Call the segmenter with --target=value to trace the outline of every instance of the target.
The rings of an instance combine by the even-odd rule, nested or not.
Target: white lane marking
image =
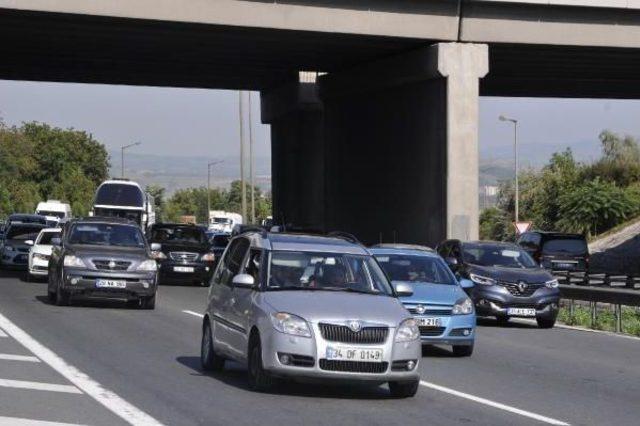
[[[0,387],[37,390],[67,393],[82,394],[82,391],[75,386],[67,385],[54,384],[38,382],[15,380],[4,379],[0,379]]]
[[[561,426],[569,426],[569,423],[520,409],[503,404],[462,392],[449,388],[425,381],[420,380],[420,385],[432,389],[482,404],[502,410],[515,414],[534,419],[549,424]]]
[[[162,424],[155,419],[126,401],[114,393],[104,388],[97,382],[65,361],[56,354],[41,344],[0,313],[0,326],[8,334],[39,358],[80,389],[118,416],[130,424],[138,426],[161,426]]]
[[[21,418],[0,416],[0,425],[23,426],[82,426],[82,425],[67,423],[47,421],[29,419]]]
[[[0,353],[0,360],[10,360],[17,361],[32,362],[37,363],[41,362],[39,358],[32,356],[19,355],[9,354]]]
[[[1,329],[0,330],[0,338],[3,337],[8,337],[6,333]]]
[[[200,318],[204,318],[204,315],[193,311],[187,310],[183,310],[182,312],[187,314],[195,316]]]

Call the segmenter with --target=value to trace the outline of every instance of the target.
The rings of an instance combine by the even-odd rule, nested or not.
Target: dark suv
[[[159,263],[159,279],[161,283],[170,282],[182,283],[187,282],[207,286],[213,273],[215,256],[211,249],[211,245],[204,229],[192,224],[177,224],[168,223],[153,225],[150,232],[150,241],[154,256]]]
[[[558,311],[560,293],[558,287],[558,281],[547,271],[539,266],[528,253],[515,244],[489,241],[463,242],[456,240],[448,240],[438,246],[437,251],[446,261],[454,272],[472,281],[475,285],[468,291],[475,304],[477,316],[495,316],[499,323],[505,324],[511,317],[524,317],[535,318],[540,328],[551,328],[555,323]]]
[[[553,232],[532,231],[524,233],[517,238],[517,243],[524,249],[541,265],[547,269],[555,271],[568,271],[587,272],[589,265],[589,252],[585,235]]]
[[[83,219],[74,219],[64,224],[61,237],[52,239],[53,249],[49,263],[48,290],[49,299],[59,305],[68,305],[74,297],[112,299],[137,302],[141,308],[154,309],[155,305],[157,285],[157,266],[144,236],[138,225],[124,219],[95,217]]]

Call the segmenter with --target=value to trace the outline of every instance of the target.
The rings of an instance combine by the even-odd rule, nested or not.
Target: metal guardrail
[[[551,271],[561,284],[573,284],[582,286],[597,287],[602,287],[625,288],[633,290],[640,290],[640,276],[633,274],[607,273],[593,273],[577,272]]]
[[[622,306],[629,306],[640,307],[640,291],[626,288],[597,287],[566,284],[560,284],[561,298],[570,300],[569,309],[572,316],[574,313],[574,300],[589,302],[591,321],[591,327],[595,328],[597,317],[597,303],[606,303],[614,305],[615,325],[615,332],[619,333],[623,333]]]

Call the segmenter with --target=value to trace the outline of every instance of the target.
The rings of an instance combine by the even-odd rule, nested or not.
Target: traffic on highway
[[[74,217],[66,204],[49,200],[46,207],[54,212],[57,203],[64,215],[13,214],[3,226],[0,247],[2,274],[0,280],[0,388],[43,389],[62,394],[87,394],[107,410],[70,405],[61,417],[93,424],[217,424],[233,417],[233,394],[244,388],[269,397],[241,396],[256,407],[281,406],[296,398],[295,405],[339,406],[352,399],[344,418],[328,413],[332,423],[363,423],[368,414],[356,414],[360,401],[418,398],[419,403],[385,403],[371,414],[411,423],[430,406],[458,413],[443,423],[455,423],[464,418],[481,424],[572,424],[598,424],[589,417],[559,410],[558,401],[545,395],[554,385],[543,377],[558,379],[558,389],[575,391],[574,370],[589,370],[580,347],[609,352],[623,388],[638,388],[632,377],[640,377],[636,364],[624,364],[628,353],[615,351],[615,345],[636,347],[638,343],[609,336],[584,336],[563,328],[552,332],[561,302],[557,279],[517,243],[447,240],[433,248],[400,243],[365,246],[352,234],[287,231],[287,225],[242,226],[242,218],[215,211],[209,227],[190,223],[157,223],[150,198],[135,182],[111,179],[98,188],[90,217]],[[42,384],[27,370],[21,373],[20,361],[47,364],[71,384]],[[125,400],[89,377],[92,373],[129,396],[142,389],[144,411]],[[183,418],[173,398],[182,401],[194,392],[205,405]],[[50,345],[83,366],[82,374],[49,349]],[[0,406],[0,423],[13,424],[1,416],[21,405],[16,401]],[[550,240],[576,247],[575,237],[554,234]],[[258,417],[242,412],[243,424],[258,422]],[[38,336],[37,340],[14,322],[18,310],[17,321]],[[619,408],[632,396],[626,395],[612,405]],[[565,353],[575,353],[582,361],[576,365]],[[193,377],[204,376],[211,380],[192,383]],[[192,355],[175,357],[171,356],[187,349]],[[621,415],[633,415],[632,403]],[[33,305],[27,310],[16,307],[26,303]],[[29,349],[30,355],[10,354]],[[135,314],[136,309],[159,311]],[[22,373],[34,380],[17,379]],[[504,393],[504,386],[517,390]],[[2,365],[8,359],[15,367]]]

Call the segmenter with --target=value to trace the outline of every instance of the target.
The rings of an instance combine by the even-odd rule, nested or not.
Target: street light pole
[[[127,149],[131,147],[140,145],[142,143],[140,142],[137,142],[127,145],[121,147],[121,177],[123,178],[125,177],[124,166],[124,153],[125,149]]]
[[[251,91],[248,94],[248,110],[249,132],[249,164],[250,184],[251,192],[250,196],[251,210],[251,223],[254,224],[256,219],[255,212],[255,205],[254,172],[254,165],[253,140],[251,102]]]
[[[243,222],[247,219],[246,187],[245,182],[245,178],[244,163],[245,159],[244,150],[244,122],[243,99],[243,91],[239,91],[239,113],[240,147],[240,163],[241,185],[241,192],[242,196],[241,201]]]
[[[501,115],[499,118],[500,121],[507,121],[513,123],[514,127],[514,155],[515,159],[514,163],[515,173],[515,222],[519,222],[519,189],[518,172],[519,168],[518,161],[518,120]]]
[[[210,183],[211,171],[211,167],[221,163],[223,163],[223,160],[215,161],[208,163],[207,184],[207,222],[209,226],[209,219],[210,221],[209,215],[211,210],[210,195]]]

